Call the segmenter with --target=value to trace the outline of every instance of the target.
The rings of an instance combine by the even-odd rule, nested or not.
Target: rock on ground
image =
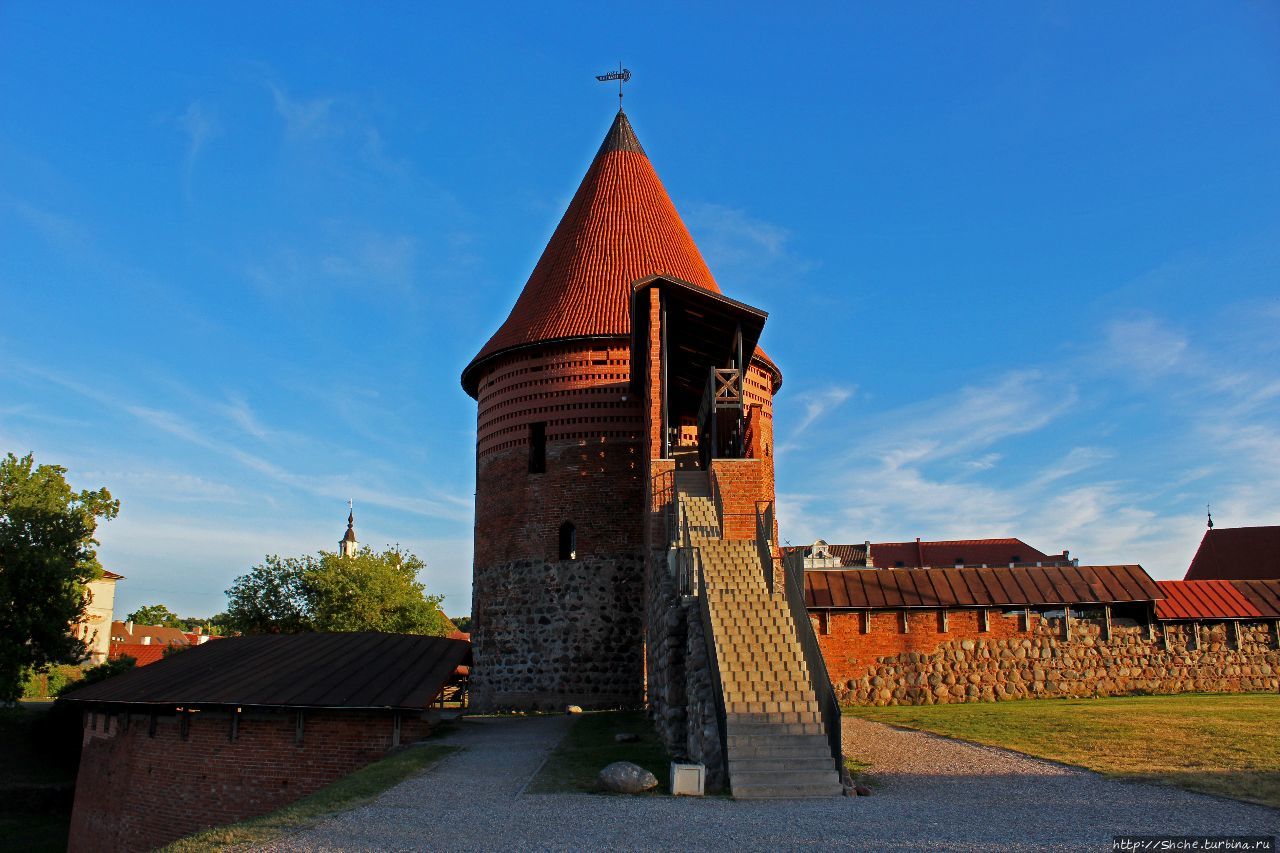
[[[654,774],[635,764],[628,762],[613,762],[599,772],[598,781],[603,789],[620,793],[637,794],[657,787],[658,782]]]

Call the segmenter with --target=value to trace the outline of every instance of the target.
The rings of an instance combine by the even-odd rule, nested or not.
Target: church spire
[[[354,557],[359,547],[354,529],[354,523],[353,502],[349,499],[349,512],[347,529],[342,539],[339,543],[340,554],[344,557]]]

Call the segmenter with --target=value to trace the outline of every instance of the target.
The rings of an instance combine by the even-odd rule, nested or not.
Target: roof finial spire
[[[342,540],[340,540],[339,547],[341,555],[345,557],[356,556],[358,545],[354,528],[353,501],[348,499],[349,508],[348,527]]]
[[[631,79],[631,73],[629,69],[624,68],[620,60],[618,68],[618,71],[596,76],[597,80],[603,82],[614,80],[618,80],[619,112],[622,112],[623,90],[623,84]]]
[[[1210,531],[1214,528],[1214,524],[1211,513],[1211,509],[1210,504],[1206,503],[1207,523],[1207,527]]]

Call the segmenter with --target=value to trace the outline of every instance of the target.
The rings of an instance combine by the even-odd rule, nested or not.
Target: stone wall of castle
[[[903,631],[901,612],[875,612],[868,627],[859,612],[810,613],[833,683],[842,702],[871,705],[932,704],[1031,698],[1086,697],[1148,693],[1277,691],[1280,687],[1280,656],[1274,624],[1267,622],[1241,623],[1238,638],[1230,623],[1203,623],[1196,638],[1191,625],[1164,622],[1149,627],[1126,619],[1113,619],[1108,638],[1106,626],[1099,619],[1071,619],[1069,637],[1065,636],[1064,620],[1033,614],[1029,628],[1021,616],[991,611],[984,631],[977,610],[949,611],[944,628],[939,611],[909,612],[907,630]]]
[[[590,708],[638,707],[643,703],[644,671],[642,623],[644,561],[638,553],[589,556],[574,560],[523,559],[475,568],[473,604],[471,700],[474,707],[486,709],[562,709],[571,703]]]

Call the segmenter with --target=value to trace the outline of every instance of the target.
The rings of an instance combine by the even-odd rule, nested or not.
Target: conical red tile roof
[[[463,371],[462,385],[474,397],[481,364],[509,349],[557,340],[587,337],[622,337],[629,336],[631,283],[656,273],[681,279],[717,293],[721,291],[639,142],[624,112],[619,111],[599,150],[506,321]]]

